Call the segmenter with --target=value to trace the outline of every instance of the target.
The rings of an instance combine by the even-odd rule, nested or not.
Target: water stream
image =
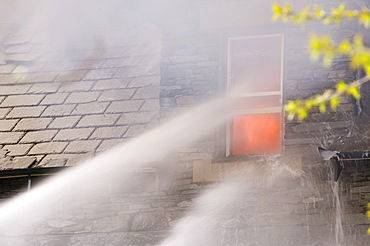
[[[106,198],[106,189],[101,189],[102,183],[108,183],[112,177],[124,179],[129,174],[126,170],[150,165],[153,167],[154,163],[159,163],[164,156],[202,136],[225,120],[219,117],[225,104],[225,99],[221,98],[207,103],[172,120],[162,126],[134,139],[130,142],[116,147],[58,175],[49,181],[18,197],[2,205],[0,211],[0,231],[1,235],[17,236],[35,233],[33,226],[41,221],[47,221],[51,216],[68,211],[78,211],[82,204],[92,202],[99,204]]]
[[[334,213],[335,223],[334,233],[336,246],[337,245],[343,245],[344,239],[344,234],[342,222],[342,214],[343,214],[339,191],[340,193],[340,184],[337,182],[332,182],[333,200],[333,206],[335,209]]]
[[[342,245],[343,235],[338,184],[334,183],[334,206],[336,210],[336,219],[334,228],[332,232],[329,226],[326,239],[314,238],[326,232],[315,232],[313,228],[299,226],[302,222],[299,211],[308,205],[301,204],[302,196],[299,192],[303,190],[306,194],[310,192],[308,187],[301,183],[298,172],[289,166],[270,158],[263,163],[257,162],[233,173],[222,182],[208,188],[206,192],[193,201],[193,207],[187,216],[175,224],[174,228],[168,237],[160,246],[202,245],[206,246],[223,245],[273,245],[291,245],[294,240],[302,243],[294,245],[322,245],[316,243],[320,241],[328,242],[332,245]],[[222,98],[207,103],[186,113],[139,137],[64,172],[32,190],[2,205],[0,212],[0,234],[15,238],[27,235],[38,234],[40,229],[37,225],[59,216],[66,216],[70,213],[77,217],[86,217],[84,209],[92,204],[97,208],[102,207],[100,216],[104,217],[104,208],[108,209],[105,204],[107,197],[106,190],[101,188],[101,184],[108,182],[113,177],[125,180],[131,174],[124,170],[148,166],[159,165],[166,155],[187,144],[209,133],[226,119],[219,116],[227,102]],[[290,232],[291,228],[285,225],[296,224],[296,231]],[[279,242],[274,242],[278,234],[281,238]],[[112,243],[108,245],[119,245]]]
[[[169,236],[160,246],[170,246],[174,245],[178,246],[197,245],[215,246],[228,245],[257,245],[259,239],[257,235],[250,235],[249,229],[258,230],[256,224],[263,219],[274,220],[274,215],[270,211],[270,219],[259,206],[265,205],[267,196],[275,195],[270,193],[275,190],[276,181],[280,182],[285,182],[282,178],[293,179],[301,174],[295,170],[292,170],[290,166],[274,161],[270,161],[264,164],[260,163],[251,164],[239,171],[240,175],[232,173],[222,182],[209,188],[204,194],[195,200],[195,205],[191,212],[176,225]],[[265,245],[266,240],[260,237],[261,245]],[[266,227],[264,234],[268,234],[272,231]],[[276,242],[276,245],[281,245],[281,242]]]

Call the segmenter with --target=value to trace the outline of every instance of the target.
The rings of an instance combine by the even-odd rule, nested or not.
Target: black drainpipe
[[[370,152],[368,151],[363,151],[343,152],[333,151],[327,150],[321,147],[318,147],[318,150],[323,160],[329,161],[329,162],[332,166],[334,171],[334,175],[333,179],[336,183],[338,181],[340,174],[344,167],[344,162],[370,159]]]

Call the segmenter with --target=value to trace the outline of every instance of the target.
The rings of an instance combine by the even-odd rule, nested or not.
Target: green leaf
[[[355,99],[359,100],[361,97],[361,96],[357,87],[352,87],[348,89],[347,89],[346,93],[347,91],[347,93],[352,95]]]
[[[345,5],[344,4],[340,4],[337,9],[332,9],[332,11],[331,11],[333,15],[339,16],[343,13],[345,9]]]
[[[308,117],[308,113],[306,109],[303,108],[302,107],[298,113],[298,120],[301,121]]]
[[[332,41],[330,37],[331,36],[324,35],[326,36],[322,36],[321,40],[323,48],[326,48],[327,49],[331,47],[332,45]]]
[[[281,15],[281,13],[275,13],[272,17],[272,21],[276,21]]]
[[[283,10],[277,3],[273,3],[272,6],[272,11],[275,13],[282,14]]]
[[[352,10],[354,11],[348,11],[347,14],[348,17],[351,18],[357,17],[359,13],[357,10]]]
[[[288,113],[292,113],[295,114],[296,110],[297,110],[297,106],[295,102],[291,101],[289,101],[285,106],[284,108],[286,112],[287,111]]]
[[[351,43],[347,40],[343,40],[340,44],[338,48],[339,48],[339,52],[344,54],[349,52],[350,51],[352,46],[351,47]]]
[[[363,24],[366,29],[369,29],[370,25],[370,19],[369,16],[366,20],[366,22],[365,20]]]
[[[357,34],[357,36],[356,34],[353,40],[353,44],[357,47],[363,47],[363,36],[361,34]]]
[[[327,103],[323,102],[319,104],[319,107],[320,113],[325,113],[326,111],[326,104]]]
[[[340,101],[339,97],[333,97],[335,98],[331,98],[330,101],[330,106],[332,110],[336,110],[340,103]]]
[[[289,4],[285,4],[285,6],[283,8],[283,12],[285,15],[289,15],[292,14],[292,6]]]
[[[361,64],[361,56],[360,56],[356,54],[351,57],[350,68],[353,69],[357,69]]]
[[[370,64],[368,63],[364,65],[364,69],[367,76],[370,76]]]
[[[346,90],[347,86],[347,84],[343,81],[342,80],[340,81],[336,84],[336,88],[338,92],[344,92]]]
[[[315,107],[315,101],[313,100],[307,100],[306,103],[306,108],[309,109],[313,107],[314,105]]]
[[[278,5],[280,4],[274,3],[272,5],[272,11],[277,12],[278,12],[282,13],[283,11],[283,9]]]
[[[323,22],[326,26],[327,25],[331,23],[334,19],[334,18],[330,16],[330,17],[325,18]]]
[[[332,61],[334,57],[334,54],[328,53],[324,56],[323,61],[323,66],[326,67],[330,67],[332,65]]]
[[[310,57],[311,61],[315,61],[319,60],[320,56],[321,56],[321,52],[317,51],[315,51],[311,50]]]
[[[325,12],[320,6],[316,5],[313,6],[313,7],[315,15],[316,18],[319,19],[323,18],[324,17],[326,13]]]
[[[364,27],[368,29],[370,26],[370,14],[368,13],[363,13],[361,15],[360,14],[359,23],[363,25]]]

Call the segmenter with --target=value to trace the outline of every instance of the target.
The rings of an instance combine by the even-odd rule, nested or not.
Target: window
[[[228,98],[230,99],[230,105],[229,112],[231,120],[228,124],[226,132],[226,156],[235,155],[264,154],[276,154],[281,152],[282,148],[282,85],[283,35],[273,35],[246,37],[229,38],[228,43],[227,91]]]

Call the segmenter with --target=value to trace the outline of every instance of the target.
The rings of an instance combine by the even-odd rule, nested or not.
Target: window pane
[[[281,140],[282,118],[282,113],[272,113],[270,114],[264,114],[250,115],[236,116],[233,118],[232,133],[232,148],[231,153],[232,155],[253,154],[273,154],[281,152]]]
[[[281,106],[281,96],[276,95],[274,96],[268,96],[252,97],[236,99],[233,100],[233,109],[253,108],[272,107],[277,107]]]
[[[281,37],[262,37],[258,38],[254,38],[237,40],[231,40],[231,52],[229,74],[229,93],[234,94],[273,91],[280,91],[281,69]]]

